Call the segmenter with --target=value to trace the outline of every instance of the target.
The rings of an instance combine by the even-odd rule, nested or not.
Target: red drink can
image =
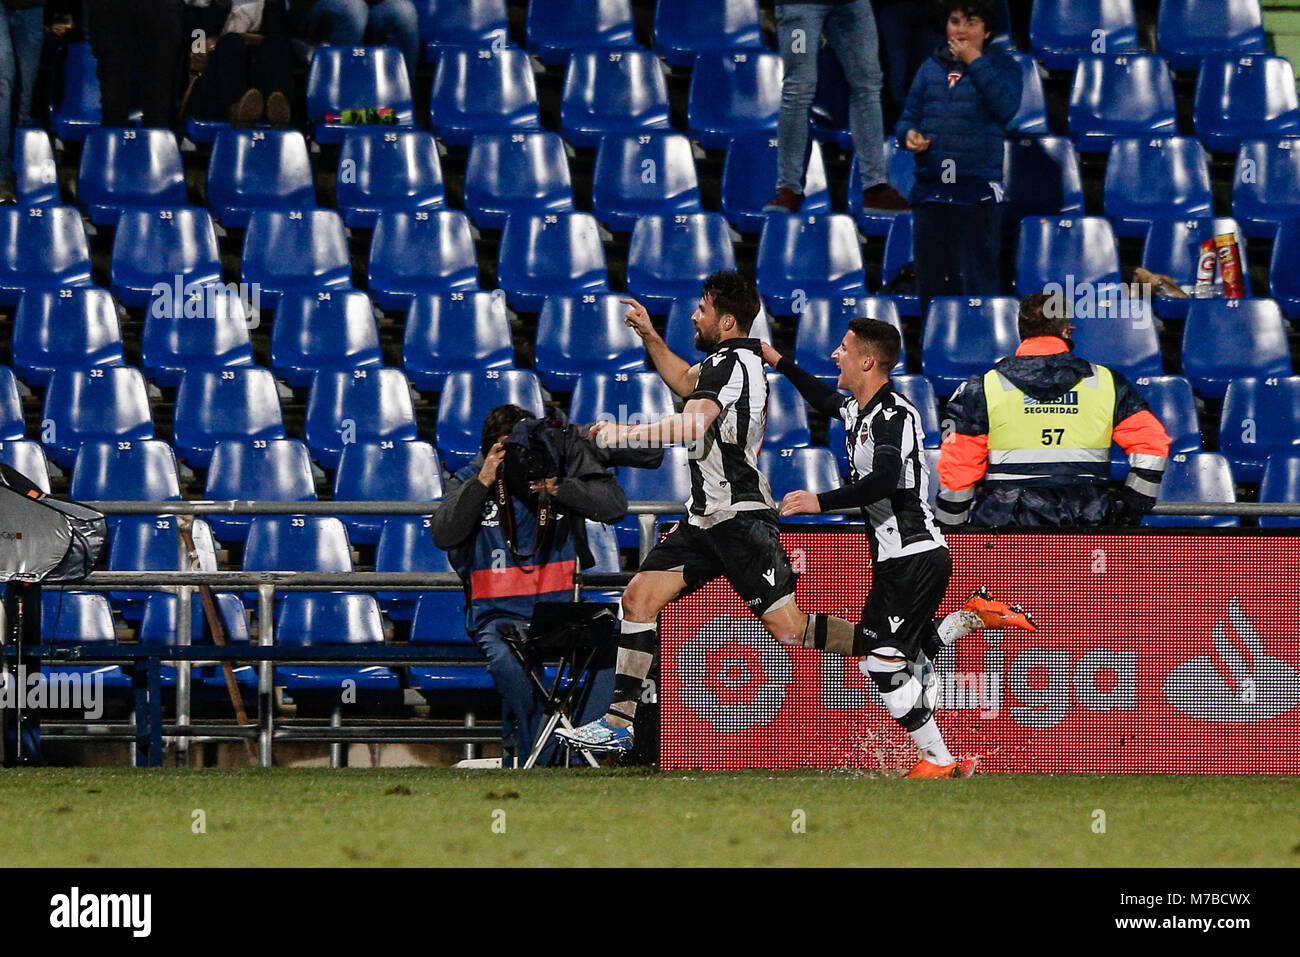
[[[1206,240],[1201,243],[1198,261],[1195,291],[1197,296],[1202,298],[1210,296],[1215,274],[1215,267],[1218,256],[1214,240]]]
[[[1245,294],[1239,250],[1234,234],[1215,235],[1215,242],[1222,275],[1224,295],[1227,298],[1242,298]]]

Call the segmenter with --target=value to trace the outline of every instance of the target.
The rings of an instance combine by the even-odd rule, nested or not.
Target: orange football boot
[[[981,587],[972,593],[963,607],[977,615],[986,628],[1018,627],[1030,631],[1037,631],[1032,615],[1019,604],[1008,604],[994,599],[990,596],[986,587]]]

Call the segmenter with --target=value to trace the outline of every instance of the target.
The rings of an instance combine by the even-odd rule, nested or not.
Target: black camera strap
[[[498,519],[501,524],[510,551],[517,559],[529,559],[542,550],[544,541],[554,528],[554,510],[550,495],[545,492],[539,493],[538,506],[536,518],[537,530],[532,549],[526,553],[520,553],[517,543],[517,535],[511,498],[504,476],[499,471],[495,484],[494,497],[498,512]]]

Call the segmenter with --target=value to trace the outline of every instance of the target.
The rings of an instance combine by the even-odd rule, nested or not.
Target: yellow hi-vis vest
[[[1091,364],[1092,371],[1061,396],[1051,401],[1038,401],[1018,388],[1004,375],[992,369],[983,378],[988,418],[988,467],[985,481],[1037,485],[1067,485],[1080,481],[1095,482],[1109,479],[1109,451],[1112,444],[1115,391],[1113,376],[1105,366]]]

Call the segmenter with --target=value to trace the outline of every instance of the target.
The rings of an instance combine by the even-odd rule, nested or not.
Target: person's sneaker
[[[266,98],[265,109],[267,121],[274,127],[288,127],[291,123],[291,114],[289,101],[281,91],[274,91]]]
[[[250,127],[262,118],[264,110],[264,101],[261,92],[256,89],[248,89],[239,100],[230,107],[228,114],[228,119],[231,125],[237,127]]]
[[[926,759],[922,759],[907,773],[906,778],[929,778],[933,779],[950,778],[968,778],[974,774],[978,766],[978,758],[964,758],[945,765],[936,764]]]
[[[804,197],[789,187],[781,187],[775,197],[762,207],[762,213],[797,213],[801,207]]]
[[[986,588],[982,586],[971,594],[963,608],[975,613],[986,628],[1018,627],[1030,631],[1037,631],[1032,614],[1018,604],[1009,604],[993,599]]]
[[[605,717],[572,730],[560,728],[555,731],[555,736],[562,742],[571,747],[594,753],[631,752],[635,735],[632,727],[622,728],[613,727],[606,722]]]
[[[863,210],[876,210],[890,212],[899,212],[909,210],[910,206],[906,199],[892,186],[885,184],[879,184],[863,191]]]
[[[0,205],[16,205],[17,199],[14,180],[0,180]]]

